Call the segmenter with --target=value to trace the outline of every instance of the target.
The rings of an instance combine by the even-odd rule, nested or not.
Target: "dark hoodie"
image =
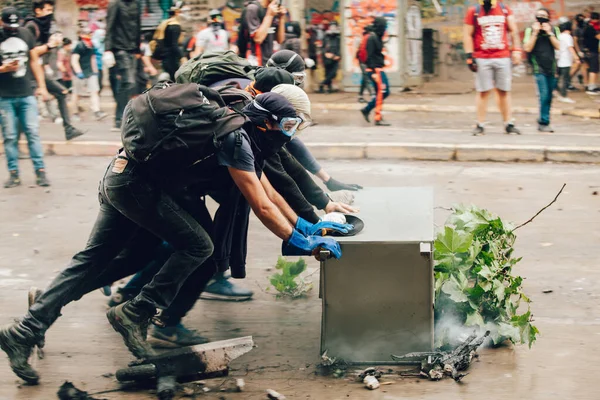
[[[107,12],[107,23],[105,43],[105,50],[116,52],[120,50],[135,53],[139,52],[141,39],[141,16],[142,12],[140,4],[137,0],[112,0],[109,4]]]
[[[370,35],[367,42],[367,60],[366,64],[368,69],[383,68],[385,64],[384,62],[383,47],[384,49],[383,39],[387,26],[387,22],[385,18],[381,17],[376,17],[373,23],[373,31]]]

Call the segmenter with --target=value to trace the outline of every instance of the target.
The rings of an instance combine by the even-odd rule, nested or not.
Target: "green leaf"
[[[306,263],[303,259],[299,259],[298,261],[290,266],[289,271],[291,276],[297,276],[301,274],[306,268]]]
[[[505,299],[505,295],[506,287],[502,282],[498,280],[494,280],[493,282],[494,290],[493,288],[494,294],[498,300],[498,301],[502,301]]]
[[[465,326],[478,326],[483,327],[485,324],[483,318],[479,312],[476,311],[468,314],[465,322]]]
[[[495,275],[495,273],[491,270],[489,266],[485,265],[483,265],[477,275],[482,278],[486,279],[488,281],[492,281]]]
[[[478,286],[482,288],[485,292],[489,292],[492,288],[492,282],[488,281],[480,281],[478,284]]]
[[[467,252],[473,240],[473,236],[471,234],[457,231],[447,226],[444,229],[444,233],[439,234],[435,243],[435,250],[442,254]]]
[[[453,301],[458,303],[467,302],[468,298],[459,284],[453,276],[452,278],[445,283],[442,287],[442,291],[448,295]]]

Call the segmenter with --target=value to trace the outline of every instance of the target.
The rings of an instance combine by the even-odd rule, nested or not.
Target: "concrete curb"
[[[392,142],[388,143],[305,143],[317,159],[348,160],[394,160],[479,162],[483,161],[500,162],[547,162],[570,163],[600,163],[600,147],[586,147],[519,145],[426,143],[408,143]],[[94,141],[76,142],[42,142],[44,153],[49,156],[98,156],[107,157],[114,156],[121,146],[121,142]],[[22,152],[27,153],[27,143],[23,140],[19,145]]]
[[[475,114],[476,110],[475,106],[432,105],[412,104],[384,104],[383,110],[389,112],[423,112],[464,113]],[[560,115],[594,119],[600,119],[600,106],[598,110],[590,109],[569,109],[563,110],[555,108],[551,110],[551,115],[560,116]],[[335,103],[312,103],[312,110],[357,111],[364,107],[364,104],[356,103]],[[537,107],[513,107],[513,113],[523,115],[538,115],[539,111]],[[102,109],[110,109],[114,108],[114,104],[110,103],[102,103]],[[490,108],[488,112],[496,114],[499,112],[497,108]]]

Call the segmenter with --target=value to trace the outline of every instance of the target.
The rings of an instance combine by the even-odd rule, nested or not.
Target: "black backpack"
[[[220,96],[215,90],[193,83],[184,84],[160,83],[129,102],[124,113],[122,133],[122,142],[127,155],[137,162],[172,172],[186,168],[215,154],[220,147],[223,137],[242,127],[247,120],[242,114],[221,106],[223,102]]]
[[[237,112],[241,112],[246,105],[250,104],[253,100],[252,95],[246,91],[235,87],[230,85],[215,88],[222,100],[223,104]]]
[[[265,8],[261,5],[259,1],[253,0],[245,3],[240,19],[237,41],[238,55],[243,58],[246,58],[247,53],[249,45],[252,41],[250,37],[250,32],[246,20],[246,10],[249,5],[254,4],[259,7],[259,18],[262,22],[266,14]]]
[[[207,86],[226,79],[240,78],[253,80],[256,67],[251,66],[247,60],[240,57],[232,51],[225,52],[205,53],[195,57],[187,61],[179,68],[175,74],[176,79],[178,83],[195,83]]]

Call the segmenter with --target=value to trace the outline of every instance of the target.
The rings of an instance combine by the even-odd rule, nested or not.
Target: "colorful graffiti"
[[[399,47],[398,38],[399,30],[397,16],[397,0],[345,0],[344,12],[345,20],[344,33],[345,59],[344,61],[345,71],[353,73],[360,73],[360,69],[355,56],[361,41],[365,27],[371,24],[374,17],[385,17],[388,22],[387,32],[383,42],[386,42],[384,53],[385,57],[385,70],[389,72],[395,72],[399,71]]]
[[[316,3],[312,1],[307,1],[306,20],[309,25],[319,25],[325,21],[329,22],[334,21],[341,23],[340,18],[340,5],[339,0],[335,0],[329,3],[325,1],[323,1]]]

